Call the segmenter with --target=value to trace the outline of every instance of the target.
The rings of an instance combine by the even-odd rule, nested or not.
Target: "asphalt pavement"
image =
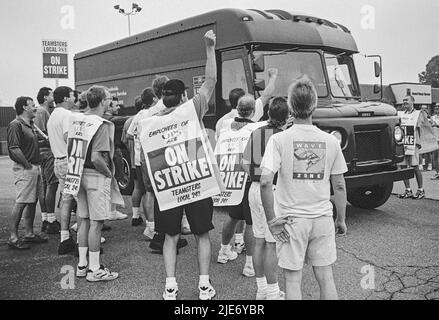
[[[347,215],[348,235],[337,239],[338,259],[334,266],[334,275],[340,299],[348,300],[381,299],[439,299],[439,202],[431,199],[417,200],[401,200],[392,195],[388,202],[376,210],[363,210],[348,206]],[[165,283],[165,275],[162,255],[151,253],[142,235],[143,227],[131,227],[130,219],[108,223],[113,229],[103,234],[107,241],[103,246],[102,262],[121,274],[118,279],[107,283],[89,283],[84,279],[69,278],[71,271],[76,267],[77,259],[70,255],[62,256],[56,255],[60,235],[50,235],[49,244],[35,245],[29,250],[21,252],[9,250],[6,244],[8,237],[8,218],[14,202],[14,191],[10,159],[3,157],[0,162],[0,299],[66,299],[70,300],[109,299],[160,299]],[[217,210],[214,215],[215,229],[211,232],[212,248],[211,278],[219,300],[253,300],[256,292],[255,279],[241,276],[246,256],[241,254],[237,260],[223,265],[216,263],[216,256],[220,247],[221,227],[226,213]],[[190,245],[180,250],[178,257],[177,278],[181,300],[197,300],[198,271],[195,241],[192,236],[185,236]],[[319,291],[310,267],[306,265],[303,275],[303,299],[319,299]],[[35,231],[41,228],[39,209],[35,222]],[[128,206],[120,211],[130,214],[131,210]],[[125,197],[126,204],[130,203],[130,199]],[[427,197],[430,189],[426,185]],[[24,232],[21,224],[20,233]]]

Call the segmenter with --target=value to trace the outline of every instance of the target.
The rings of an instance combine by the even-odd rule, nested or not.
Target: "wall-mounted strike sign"
[[[42,40],[43,66],[43,78],[68,78],[68,46],[66,41],[52,40]]]

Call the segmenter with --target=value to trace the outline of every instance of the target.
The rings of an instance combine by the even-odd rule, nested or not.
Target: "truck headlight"
[[[341,132],[337,130],[334,130],[329,133],[334,136],[339,142],[341,146],[342,143],[342,136]]]
[[[400,126],[396,126],[394,130],[394,137],[397,142],[401,142],[403,138],[403,131],[401,127]]]

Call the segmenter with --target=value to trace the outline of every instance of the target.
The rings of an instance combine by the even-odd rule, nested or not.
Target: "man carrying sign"
[[[425,192],[423,188],[423,179],[422,174],[419,169],[419,154],[418,150],[421,148],[420,141],[420,128],[421,122],[419,121],[421,112],[414,109],[414,96],[408,95],[403,100],[403,106],[406,111],[399,112],[401,119],[401,124],[404,129],[404,148],[405,156],[402,165],[407,166],[411,166],[414,170],[418,188],[417,192],[414,196],[410,186],[410,180],[404,180],[405,189],[404,193],[399,195],[399,198],[405,199],[409,198],[414,199],[421,199],[425,197]]]
[[[154,210],[156,231],[166,234],[163,249],[163,254],[167,278],[163,299],[168,300],[175,300],[178,292],[178,287],[175,275],[177,250],[177,245],[181,230],[181,223],[184,209],[191,229],[197,240],[199,271],[199,299],[204,300],[211,300],[216,293],[209,280],[209,270],[211,254],[211,244],[208,232],[214,228],[212,223],[213,207],[212,198],[208,197],[194,202],[186,199],[202,192],[207,195],[206,188],[210,188],[210,191],[218,193],[219,189],[211,161],[209,157],[210,146],[206,138],[202,136],[202,119],[208,109],[208,102],[215,88],[216,80],[216,64],[215,51],[216,37],[211,29],[204,36],[207,58],[206,65],[205,80],[198,94],[188,101],[186,87],[182,81],[174,79],[166,82],[163,91],[163,104],[167,107],[155,116],[142,120],[141,141],[148,168],[149,183],[153,186],[155,198]],[[166,144],[165,148],[156,149],[152,144],[156,143]],[[189,131],[184,122],[190,125],[194,128]],[[186,204],[178,206],[174,205],[180,201]],[[152,131],[159,124],[160,128]],[[186,188],[192,189],[188,194]]]

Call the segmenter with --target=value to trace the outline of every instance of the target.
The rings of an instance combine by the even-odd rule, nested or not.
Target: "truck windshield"
[[[285,52],[263,51],[255,51],[255,55],[263,54],[265,62],[265,71],[256,73],[256,77],[260,79],[265,79],[267,85],[268,80],[268,69],[273,68],[278,68],[278,75],[275,86],[275,91],[272,95],[286,96],[290,84],[297,79],[306,74],[310,80],[314,83],[319,97],[326,97],[328,93],[326,82],[323,71],[323,67],[321,58],[319,54],[315,52]]]
[[[353,61],[351,57],[346,55],[336,55],[325,53],[325,58],[328,77],[332,94],[334,97],[351,98],[358,97],[360,96],[357,84],[351,79],[355,79],[354,75],[355,73],[353,66]]]

